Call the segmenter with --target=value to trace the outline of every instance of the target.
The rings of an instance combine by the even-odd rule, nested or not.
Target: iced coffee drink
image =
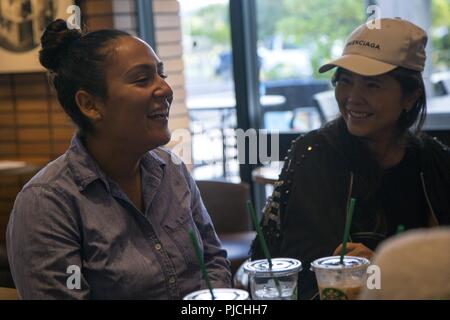
[[[355,300],[357,299],[362,288],[366,286],[367,276],[367,268],[370,264],[369,260],[364,258],[358,257],[345,256],[343,260],[343,264],[340,263],[340,256],[334,256],[317,259],[311,265],[311,270],[315,272],[321,300]]]

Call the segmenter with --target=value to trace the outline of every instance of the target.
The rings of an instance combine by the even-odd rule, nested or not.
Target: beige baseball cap
[[[363,24],[353,31],[347,40],[344,50],[341,57],[327,63],[319,68],[319,72],[323,73],[337,67],[341,67],[355,73],[367,76],[373,76],[386,73],[398,67],[402,67],[418,71],[423,71],[425,66],[426,54],[425,49],[427,42],[427,35],[425,31],[411,22],[397,18],[393,19],[389,18],[380,19],[380,23],[381,29],[369,28],[370,22]]]

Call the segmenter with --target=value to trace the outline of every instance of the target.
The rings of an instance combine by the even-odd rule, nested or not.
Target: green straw
[[[356,199],[352,198],[351,199],[350,204],[348,208],[347,207],[347,212],[345,228],[343,239],[342,248],[340,258],[340,264],[344,264],[344,261],[343,261],[346,251],[347,244],[349,236],[353,213],[356,201]]]
[[[198,261],[200,265],[201,271],[204,279],[210,292],[212,300],[216,300],[213,293],[213,289],[208,276],[204,262],[202,254],[197,241],[192,231],[193,230],[189,230],[189,236],[193,245]]]
[[[277,288],[278,294],[279,292],[279,297],[282,298],[282,293],[280,284],[278,280],[273,274],[272,269],[272,265],[273,267],[271,256],[269,251],[264,237],[257,217],[253,206],[250,200],[248,200],[246,204],[247,204],[247,208],[250,213],[253,224],[255,227],[257,233],[257,237],[258,237],[264,254],[269,263],[269,273],[270,275],[273,279]]]
[[[257,236],[259,240],[264,254],[269,263],[269,268],[272,269],[272,262],[271,257],[264,237],[257,217],[252,204],[250,200],[248,200],[247,203],[247,208],[250,213],[251,217],[257,233]]]

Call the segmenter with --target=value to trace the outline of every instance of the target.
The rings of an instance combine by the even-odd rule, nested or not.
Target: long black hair
[[[56,89],[59,102],[67,114],[78,127],[81,133],[88,133],[93,131],[93,127],[88,118],[83,115],[76,103],[75,98],[76,92],[81,89],[85,90],[93,95],[103,98],[107,97],[107,91],[105,75],[105,69],[111,50],[110,45],[112,41],[124,36],[131,36],[128,33],[117,30],[100,30],[92,32],[88,32],[75,29],[69,29],[65,20],[58,19],[49,24],[45,30],[41,38],[41,44],[42,48],[39,53],[39,58],[41,65],[45,67],[49,72],[49,78],[52,86]]]

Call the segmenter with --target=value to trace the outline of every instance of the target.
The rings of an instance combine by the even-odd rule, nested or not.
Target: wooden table
[[[17,292],[17,290],[12,288],[8,288],[0,287],[0,300],[18,300],[19,298]]]
[[[20,175],[31,174],[37,171],[41,168],[41,166],[23,161],[13,160],[0,160],[0,175]]]

